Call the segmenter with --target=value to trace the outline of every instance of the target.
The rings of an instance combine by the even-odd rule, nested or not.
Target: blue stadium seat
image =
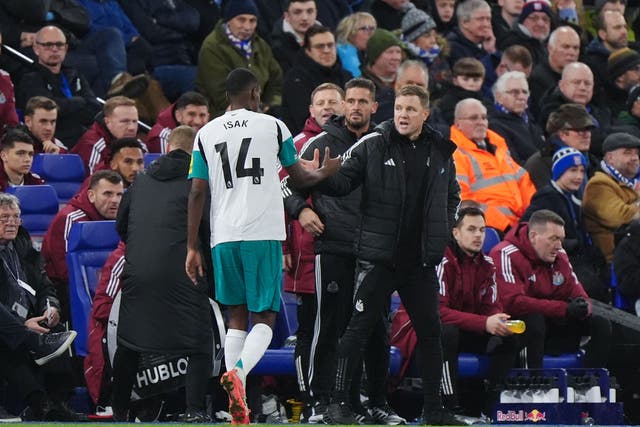
[[[494,228],[490,227],[485,227],[485,238],[482,249],[483,253],[488,254],[493,248],[495,246],[501,241],[500,237],[498,233]]]
[[[151,163],[163,155],[160,153],[145,153],[144,156],[144,165],[145,169],[148,168]]]
[[[612,291],[613,297],[613,304],[616,308],[635,314],[635,304],[627,298],[624,297],[619,291],[617,284],[617,280],[613,263],[611,266],[611,279],[610,286]]]
[[[57,193],[53,187],[49,185],[34,185],[30,186],[8,187],[6,191],[14,195],[20,200],[21,212],[24,227],[28,230],[36,244],[41,243],[42,239],[48,228],[50,223],[57,213],[59,208]]]
[[[109,254],[117,247],[119,240],[115,227],[115,221],[90,221],[76,223],[72,226],[68,240],[68,251],[66,257],[69,275],[69,290],[70,308],[73,328],[78,334],[74,343],[77,356],[86,356],[87,352],[88,326],[89,318],[93,297],[98,283],[101,270]]]
[[[85,167],[79,155],[75,154],[36,154],[33,159],[32,171],[41,176],[47,184],[53,186],[56,190],[58,197],[60,203],[66,203],[69,199],[75,195],[80,188],[85,178]]]

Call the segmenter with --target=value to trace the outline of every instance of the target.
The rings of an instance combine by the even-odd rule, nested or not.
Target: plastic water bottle
[[[526,329],[526,326],[524,321],[520,320],[507,320],[505,323],[509,330],[514,333],[519,334],[523,333]]]

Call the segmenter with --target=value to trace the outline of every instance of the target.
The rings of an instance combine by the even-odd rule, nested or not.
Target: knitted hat
[[[633,69],[635,67],[640,64],[640,54],[636,51],[627,47],[616,50],[609,55],[607,63],[607,71],[610,81],[614,81],[626,72]]]
[[[246,14],[257,16],[258,14],[258,10],[253,0],[229,0],[225,6],[223,10],[222,18],[225,23],[239,15]]]
[[[552,135],[563,129],[580,129],[591,128],[595,126],[592,116],[587,112],[584,106],[579,104],[570,103],[561,105],[558,109],[550,114],[546,124],[547,134]]]
[[[409,3],[409,7],[403,16],[401,23],[402,34],[405,41],[412,42],[422,35],[427,33],[436,27],[435,21],[426,13],[420,9],[416,8],[413,3]]]
[[[602,149],[604,154],[605,153],[616,150],[620,148],[640,148],[640,139],[630,134],[620,132],[616,132],[611,134],[606,137],[603,143]]]
[[[531,14],[535,12],[542,12],[547,14],[551,18],[553,17],[553,13],[550,5],[548,1],[544,0],[533,0],[525,3],[519,16],[518,21],[519,23],[523,23],[526,18]]]
[[[402,49],[404,47],[400,39],[391,32],[387,30],[378,28],[375,31],[368,41],[366,48],[366,54],[367,62],[369,65],[373,64],[384,51],[393,46],[397,46]]]
[[[552,161],[553,161],[552,168],[552,178],[555,182],[571,167],[582,165],[587,167],[587,160],[583,154],[575,148],[569,147],[565,147],[558,150],[553,156]]]
[[[640,97],[640,84],[637,84],[630,89],[626,104],[627,110],[631,110],[634,104]]]

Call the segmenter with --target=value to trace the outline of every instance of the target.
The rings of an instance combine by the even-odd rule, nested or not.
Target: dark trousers
[[[295,362],[298,385],[302,399],[306,402],[310,402],[309,387],[309,380],[308,376],[311,345],[313,337],[317,303],[315,294],[297,294],[297,300],[298,304],[297,311],[298,328],[296,332]]]
[[[8,350],[15,350],[20,347],[29,336],[34,333],[24,326],[24,323],[20,322],[16,316],[4,304],[0,304],[0,340]],[[0,345],[0,349],[4,346]]]
[[[441,332],[438,304],[438,284],[434,267],[424,267],[418,264],[401,266],[395,269],[382,265],[359,260],[356,272],[356,289],[352,314],[346,330],[339,342],[337,350],[337,363],[336,382],[334,390],[334,400],[345,400],[345,395],[350,388],[351,374],[358,364],[377,323],[387,314],[391,292],[397,290],[409,315],[418,339],[417,345],[423,383],[425,410],[430,410],[441,406],[440,392],[442,353],[440,338]],[[384,385],[388,369],[377,371],[373,379]]]
[[[444,324],[442,328],[443,366],[443,374],[442,383],[443,399],[446,407],[452,409],[459,406],[458,381],[458,353],[465,352],[488,354],[490,358],[490,364],[488,378],[489,393],[487,395],[485,406],[492,404],[494,397],[493,393],[495,386],[501,383],[514,365],[519,348],[517,336],[501,337],[491,335],[484,333],[482,334],[461,330],[457,326],[450,324]]]
[[[112,402],[114,421],[126,421],[131,393],[138,368],[140,353],[119,343],[114,358],[113,367]],[[187,368],[185,389],[186,393],[186,405],[188,411],[200,411],[205,409],[205,397],[212,367],[212,354],[197,353],[189,355],[189,360]]]
[[[585,347],[584,367],[606,367],[609,356],[609,350],[611,346],[612,327],[609,319],[596,315],[592,315],[583,320],[575,320],[562,318],[558,319],[547,318],[541,314],[535,313],[522,317],[526,324],[526,330],[522,337],[526,348],[526,368],[542,368],[544,354],[558,354],[577,351],[580,345],[581,336],[591,336]]]

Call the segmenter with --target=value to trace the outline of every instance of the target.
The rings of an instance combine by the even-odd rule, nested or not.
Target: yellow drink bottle
[[[518,334],[522,333],[526,330],[526,326],[524,321],[520,320],[506,320],[506,325],[511,332]]]

